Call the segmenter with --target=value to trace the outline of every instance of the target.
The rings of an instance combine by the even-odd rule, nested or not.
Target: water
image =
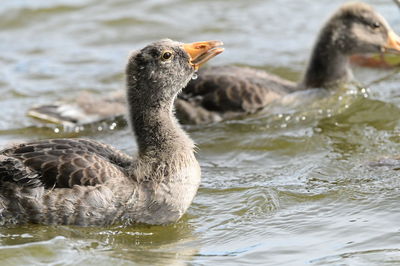
[[[5,265],[77,265],[216,265],[249,264],[278,265],[398,265],[400,261],[400,173],[397,166],[370,167],[369,162],[398,155],[400,146],[400,75],[393,75],[364,89],[351,85],[330,95],[302,92],[286,98],[284,104],[272,106],[259,114],[213,125],[185,127],[199,147],[198,158],[202,166],[203,178],[200,190],[188,212],[177,224],[166,226],[155,226],[92,228],[28,225],[0,229],[0,264]],[[159,0],[146,1],[42,0],[31,1],[13,0],[0,4],[0,84],[1,88],[0,145],[31,139],[83,136],[109,143],[130,154],[137,150],[128,128],[114,124],[95,125],[93,129],[63,130],[42,125],[24,116],[29,106],[77,96],[83,90],[105,95],[124,86],[123,71],[128,52],[155,40],[167,37],[186,42],[217,39],[224,41],[226,52],[211,61],[213,65],[238,64],[267,70],[296,81],[303,71],[316,34],[321,24],[343,1],[336,0],[306,1],[235,1],[229,0],[207,1]],[[400,12],[391,1],[370,0],[396,30],[400,33]],[[361,83],[366,84],[387,75],[389,71],[357,68],[354,74]]]

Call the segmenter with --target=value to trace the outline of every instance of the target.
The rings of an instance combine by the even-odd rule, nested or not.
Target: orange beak
[[[202,41],[204,42],[199,42],[184,44],[183,45],[184,50],[187,52],[190,58],[190,62],[189,62],[196,70],[202,65],[212,58],[221,53],[225,50],[221,47],[218,47],[223,45],[223,42],[219,41]]]
[[[386,45],[383,47],[385,51],[396,53],[400,53],[400,37],[395,33],[391,30],[390,30],[388,34],[388,39]]]

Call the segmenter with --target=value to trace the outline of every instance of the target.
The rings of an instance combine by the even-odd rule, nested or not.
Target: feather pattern
[[[222,67],[212,67],[200,70],[198,79],[191,81],[185,89],[180,97],[187,98],[196,97],[201,106],[211,111],[226,112],[241,112],[252,113],[258,110],[274,100],[282,96],[295,90],[296,84],[260,70],[253,69],[242,67],[228,66]]]
[[[43,186],[46,188],[70,188],[74,185],[91,185],[102,184],[110,179],[117,178],[119,175],[126,174],[126,170],[132,163],[133,159],[129,156],[119,151],[108,145],[102,144],[91,140],[81,139],[52,139],[20,144],[11,148],[6,149],[1,152],[4,158],[0,163],[0,182],[9,182],[14,181],[21,185],[34,187],[39,186]]]

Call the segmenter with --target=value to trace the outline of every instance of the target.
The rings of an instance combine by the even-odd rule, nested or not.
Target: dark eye
[[[381,24],[377,22],[373,22],[371,25],[371,26],[373,29],[377,29],[381,27]]]
[[[169,51],[167,51],[163,53],[161,57],[163,61],[164,60],[165,61],[171,59],[172,57],[172,53]]]

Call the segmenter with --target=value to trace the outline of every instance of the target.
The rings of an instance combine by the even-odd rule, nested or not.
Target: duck
[[[361,2],[351,2],[343,5],[329,18],[320,31],[311,54],[309,62],[302,79],[297,83],[263,71],[247,67],[231,66],[216,66],[200,69],[197,74],[198,78],[190,81],[183,91],[175,101],[176,115],[181,124],[204,124],[213,123],[257,112],[273,102],[278,101],[287,95],[298,91],[323,88],[329,90],[333,90],[354,79],[350,68],[349,59],[352,55],[375,53],[400,53],[400,38],[391,28],[387,21],[369,5]],[[48,121],[54,120],[59,124],[79,125],[88,122],[94,122],[116,116],[123,116],[124,112],[103,112],[98,120],[92,114],[100,115],[101,104],[94,104],[95,108],[86,109],[82,106],[67,106],[64,101],[50,106],[36,106],[29,111],[30,116],[44,119]],[[95,101],[113,101],[107,95],[96,99]],[[116,101],[125,101],[121,96],[115,97]],[[79,117],[71,114],[77,113],[71,110],[79,110]],[[81,118],[88,118],[90,114],[93,119],[89,121]]]
[[[320,31],[312,51],[309,62],[302,79],[296,83],[260,70],[236,66],[219,66],[207,68],[199,71],[197,80],[189,83],[181,97],[185,98],[195,106],[216,115],[218,120],[200,119],[204,123],[210,123],[229,118],[236,114],[242,115],[256,112],[274,101],[278,101],[287,95],[298,91],[323,88],[329,90],[334,90],[353,80],[353,75],[350,68],[349,59],[352,55],[374,53],[400,53],[400,38],[391,28],[385,19],[369,5],[361,2],[351,2],[343,5],[329,18]],[[192,112],[191,116],[197,118],[202,116]]]
[[[200,66],[224,50],[220,41],[210,41],[190,43],[182,43],[166,39],[162,39],[134,52],[129,57],[126,69],[127,102],[129,113],[129,118],[138,147],[137,156],[130,156],[109,145],[88,139],[75,138],[41,140],[11,145],[0,151],[0,225],[29,223],[40,224],[91,226],[103,226],[115,224],[132,224],[141,223],[153,225],[162,225],[176,222],[188,209],[199,187],[201,176],[200,166],[194,155],[194,143],[181,127],[174,116],[173,103],[177,95],[186,85]]]

